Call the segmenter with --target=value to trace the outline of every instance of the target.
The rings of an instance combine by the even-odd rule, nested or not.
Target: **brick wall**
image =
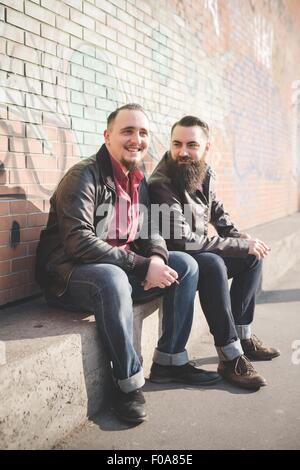
[[[33,272],[35,250],[40,231],[46,221],[50,195],[66,169],[80,159],[95,152],[101,144],[106,117],[110,111],[127,102],[139,102],[145,107],[151,120],[152,142],[145,168],[149,172],[168,144],[170,125],[184,114],[195,114],[208,122],[212,129],[212,150],[210,159],[218,174],[219,195],[225,202],[233,218],[241,228],[251,227],[298,211],[300,150],[300,2],[295,0],[0,0],[0,305],[37,293]]]

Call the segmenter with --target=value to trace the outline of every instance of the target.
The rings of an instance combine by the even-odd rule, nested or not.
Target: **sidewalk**
[[[107,409],[106,402],[110,396],[111,380],[108,363],[97,334],[94,316],[86,312],[76,313],[48,307],[42,297],[5,308],[1,311],[0,320],[0,449],[50,449],[75,429],[84,424],[89,416],[94,416],[100,410]],[[250,232],[270,245],[271,253],[264,262],[262,287],[263,291],[270,290],[294,264],[300,262],[300,212],[256,228]],[[135,306],[134,316],[135,341],[137,349],[141,346],[145,376],[149,373],[154,348],[158,339],[161,316],[158,299],[147,304]],[[281,337],[276,338],[277,331],[283,335],[289,331],[282,322],[294,314],[295,322],[286,322],[295,339],[300,339],[297,313],[293,313],[292,295],[298,295],[298,290],[284,293],[287,297],[287,307],[282,310],[282,302],[278,302],[276,291],[272,296],[276,310],[267,302],[258,306],[258,320],[264,318],[265,307],[271,308],[270,323],[270,327],[264,331],[264,339],[280,345]],[[187,346],[190,355],[199,358],[207,357],[210,367],[215,368],[215,353],[207,336],[207,324],[196,297],[193,327]],[[203,389],[176,400],[176,386],[169,391],[163,388],[160,400],[164,407],[161,414],[165,423],[173,416],[173,435],[179,422],[176,412],[189,403],[194,409],[201,393],[201,400],[209,392]],[[157,394],[158,389],[147,384],[150,421],[150,429],[156,412]],[[210,389],[208,396],[212,399],[201,413],[208,412],[203,417],[203,423],[209,421],[209,405],[214,410],[220,395],[220,387],[215,391]],[[281,358],[271,364],[259,364],[258,370],[266,375],[283,363]],[[219,422],[227,409],[226,400],[222,400],[222,405],[226,404],[217,417]],[[286,349],[291,356],[291,339]],[[269,388],[263,392],[263,396],[268,396]],[[184,420],[185,411],[179,421]],[[164,446],[164,438],[159,443]]]
[[[281,356],[273,361],[255,363],[256,368],[266,379],[269,385],[256,392],[238,389],[222,381],[213,387],[189,388],[174,384],[162,386],[147,382],[144,389],[149,417],[148,421],[136,427],[129,427],[119,422],[110,411],[100,413],[56,446],[57,449],[104,449],[108,450],[175,449],[188,450],[203,449],[300,449],[300,265],[299,261],[271,290],[261,295],[256,310],[255,333],[267,343],[281,349]],[[195,357],[197,364],[207,369],[216,370],[217,360],[211,337],[207,335],[202,337]],[[292,345],[295,340],[298,350],[292,351]]]

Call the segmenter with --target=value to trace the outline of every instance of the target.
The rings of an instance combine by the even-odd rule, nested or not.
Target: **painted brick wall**
[[[212,150],[210,160],[217,172],[219,196],[230,210],[233,220],[242,228],[252,227],[297,211],[299,198],[300,130],[300,0],[0,0],[0,305],[37,293],[33,271],[35,251],[40,232],[46,220],[50,196],[65,170],[79,159],[93,154],[100,145],[107,115],[118,106],[128,102],[139,102],[145,107],[151,120],[152,142],[145,169],[149,172],[168,145],[170,125],[184,114],[194,114],[207,121],[212,129]]]

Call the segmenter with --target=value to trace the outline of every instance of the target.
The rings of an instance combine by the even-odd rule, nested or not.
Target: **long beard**
[[[193,194],[197,189],[201,188],[203,182],[205,178],[206,172],[206,168],[205,159],[203,158],[199,161],[192,161],[188,164],[183,166],[178,164],[178,162],[171,159],[169,161],[170,170],[174,181],[177,186],[182,192],[186,190],[188,193]]]

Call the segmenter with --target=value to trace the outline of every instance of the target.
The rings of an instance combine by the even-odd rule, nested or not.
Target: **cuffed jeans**
[[[127,393],[141,387],[144,383],[143,372],[139,358],[133,346],[133,302],[144,302],[163,294],[163,309],[162,334],[158,342],[154,357],[155,361],[161,364],[184,364],[189,360],[185,348],[192,325],[195,294],[197,290],[198,276],[198,266],[195,260],[188,254],[177,252],[169,252],[169,264],[178,274],[179,284],[175,283],[165,289],[155,288],[145,291],[141,285],[141,281],[134,276],[126,274],[124,270],[117,266],[110,264],[90,264],[77,266],[71,276],[67,292],[59,300],[60,305],[64,305],[68,308],[80,309],[91,312],[95,315],[97,327],[113,369],[113,374],[121,389]]]
[[[215,344],[220,360],[231,360],[244,353],[243,352],[239,339],[248,339],[251,335],[250,325],[253,320],[255,304],[256,294],[261,277],[262,261],[257,260],[255,256],[249,255],[245,258],[222,257],[212,253],[200,253],[193,255],[199,266],[199,280],[198,289],[201,306],[214,339]],[[228,284],[229,278],[233,278],[230,290]]]

